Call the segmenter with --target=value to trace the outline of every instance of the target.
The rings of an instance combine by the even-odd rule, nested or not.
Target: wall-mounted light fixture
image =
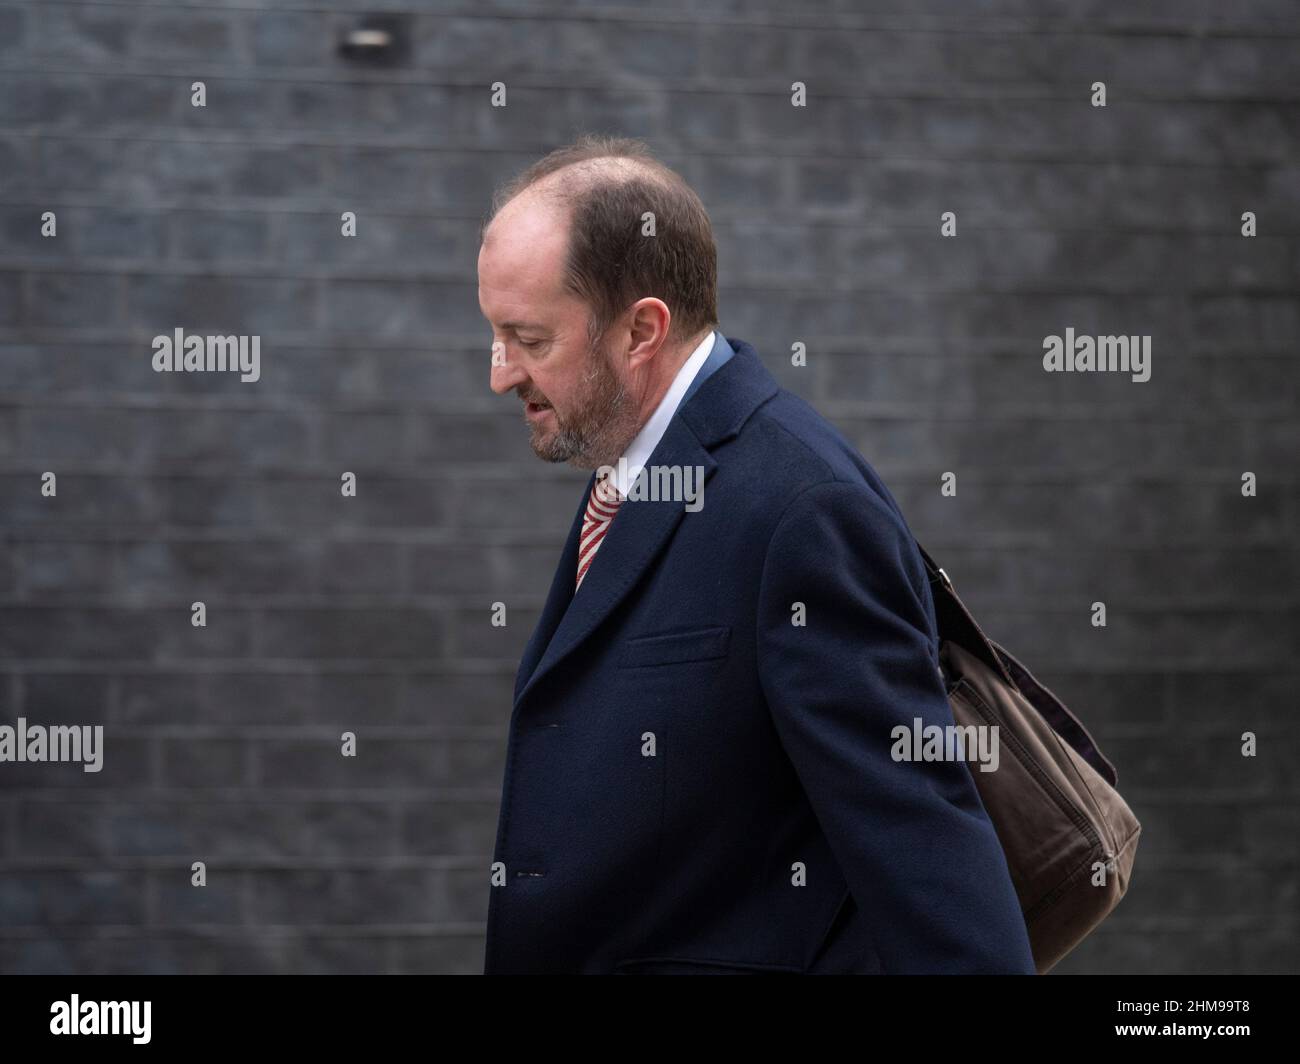
[[[410,48],[409,17],[404,15],[373,14],[369,13],[358,17],[355,23],[341,31],[338,42],[338,52],[345,58],[374,65],[390,66],[403,64],[409,57]]]

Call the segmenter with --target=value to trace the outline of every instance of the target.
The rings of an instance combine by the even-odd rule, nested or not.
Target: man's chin
[[[546,432],[534,425],[530,434],[529,444],[536,456],[542,460],[551,463],[557,463],[573,460],[573,448],[565,446],[557,437],[558,433],[554,430]]]
[[[549,463],[566,463],[580,470],[589,471],[600,467],[605,462],[591,458],[586,448],[574,446],[571,442],[562,442],[556,439],[555,434],[540,436],[535,430],[530,439],[530,446],[537,457]]]
[[[554,453],[549,449],[543,446],[539,446],[536,442],[530,441],[534,454],[540,459],[549,463],[556,463],[568,460],[563,454]]]

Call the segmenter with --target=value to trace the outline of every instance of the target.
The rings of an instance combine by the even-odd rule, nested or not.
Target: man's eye
[[[542,341],[538,340],[532,341],[528,341],[520,340],[519,342],[522,347],[530,349],[540,345]]]

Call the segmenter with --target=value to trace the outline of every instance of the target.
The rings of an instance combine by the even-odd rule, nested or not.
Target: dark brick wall
[[[105,767],[0,765],[0,971],[478,971],[512,678],[585,478],[533,459],[515,405],[487,391],[489,330],[476,310],[476,233],[492,184],[583,130],[642,136],[698,188],[717,226],[723,332],[755,343],[773,371],[842,426],[876,467],[984,624],[1078,710],[1113,759],[1144,828],[1135,881],[1117,912],[1059,971],[1296,971],[1297,935],[1297,337],[1300,333],[1300,15],[1293,2],[863,0],[854,3],[440,4],[393,0],[408,50],[391,68],[340,58],[333,40],[367,3],[259,0],[191,5],[0,2],[0,719],[105,725]],[[150,339],[174,329],[262,335],[261,381],[152,372]],[[1153,377],[1044,374],[1042,337],[1070,325],[1082,332],[1152,335]],[[359,732],[360,757],[339,757],[341,731]],[[1259,757],[1239,756],[1242,731],[1259,734]],[[208,862],[209,886],[188,885],[193,860]],[[508,107],[489,107],[489,85],[507,82]],[[808,83],[809,107],[790,107],[793,80]],[[338,235],[344,210],[358,212],[359,236]],[[939,237],[940,213],[957,212],[958,236]],[[809,368],[789,366],[791,344],[808,344]],[[208,107],[190,106],[191,81],[207,82]],[[488,625],[495,600],[511,609],[505,630]],[[358,497],[340,497],[342,471],[359,475]],[[1092,82],[1107,82],[1108,107],[1089,106]],[[192,601],[208,604],[207,628],[189,625]],[[1258,498],[1240,496],[1244,470],[1259,475]],[[958,496],[940,497],[942,472],[958,473]],[[58,237],[39,235],[45,210],[58,212]],[[1094,600],[1110,610],[1106,629],[1088,623]],[[1239,235],[1245,210],[1257,212],[1259,236]],[[58,473],[58,497],[40,496],[44,471]]]

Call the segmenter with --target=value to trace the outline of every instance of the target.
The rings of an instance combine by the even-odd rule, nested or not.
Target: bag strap
[[[987,637],[957,595],[949,578],[917,541],[917,547],[924,562],[932,585],[940,640],[951,640],[986,664],[1033,705],[1057,735],[1061,737],[1113,787],[1117,785],[1117,773],[1113,764],[1102,754],[1085,726],[1058,698],[1040,684],[1010,653]]]
[[[1012,688],[1019,691],[1018,685],[991,643],[958,596],[950,579],[918,542],[915,542],[931,582],[940,640],[951,640],[981,660]]]
[[[1075,714],[1053,693],[1043,685],[1004,647],[990,639],[991,644],[1015,677],[1020,690],[1059,735],[1113,787],[1117,786],[1117,772],[1114,765],[1101,752],[1091,734]]]

